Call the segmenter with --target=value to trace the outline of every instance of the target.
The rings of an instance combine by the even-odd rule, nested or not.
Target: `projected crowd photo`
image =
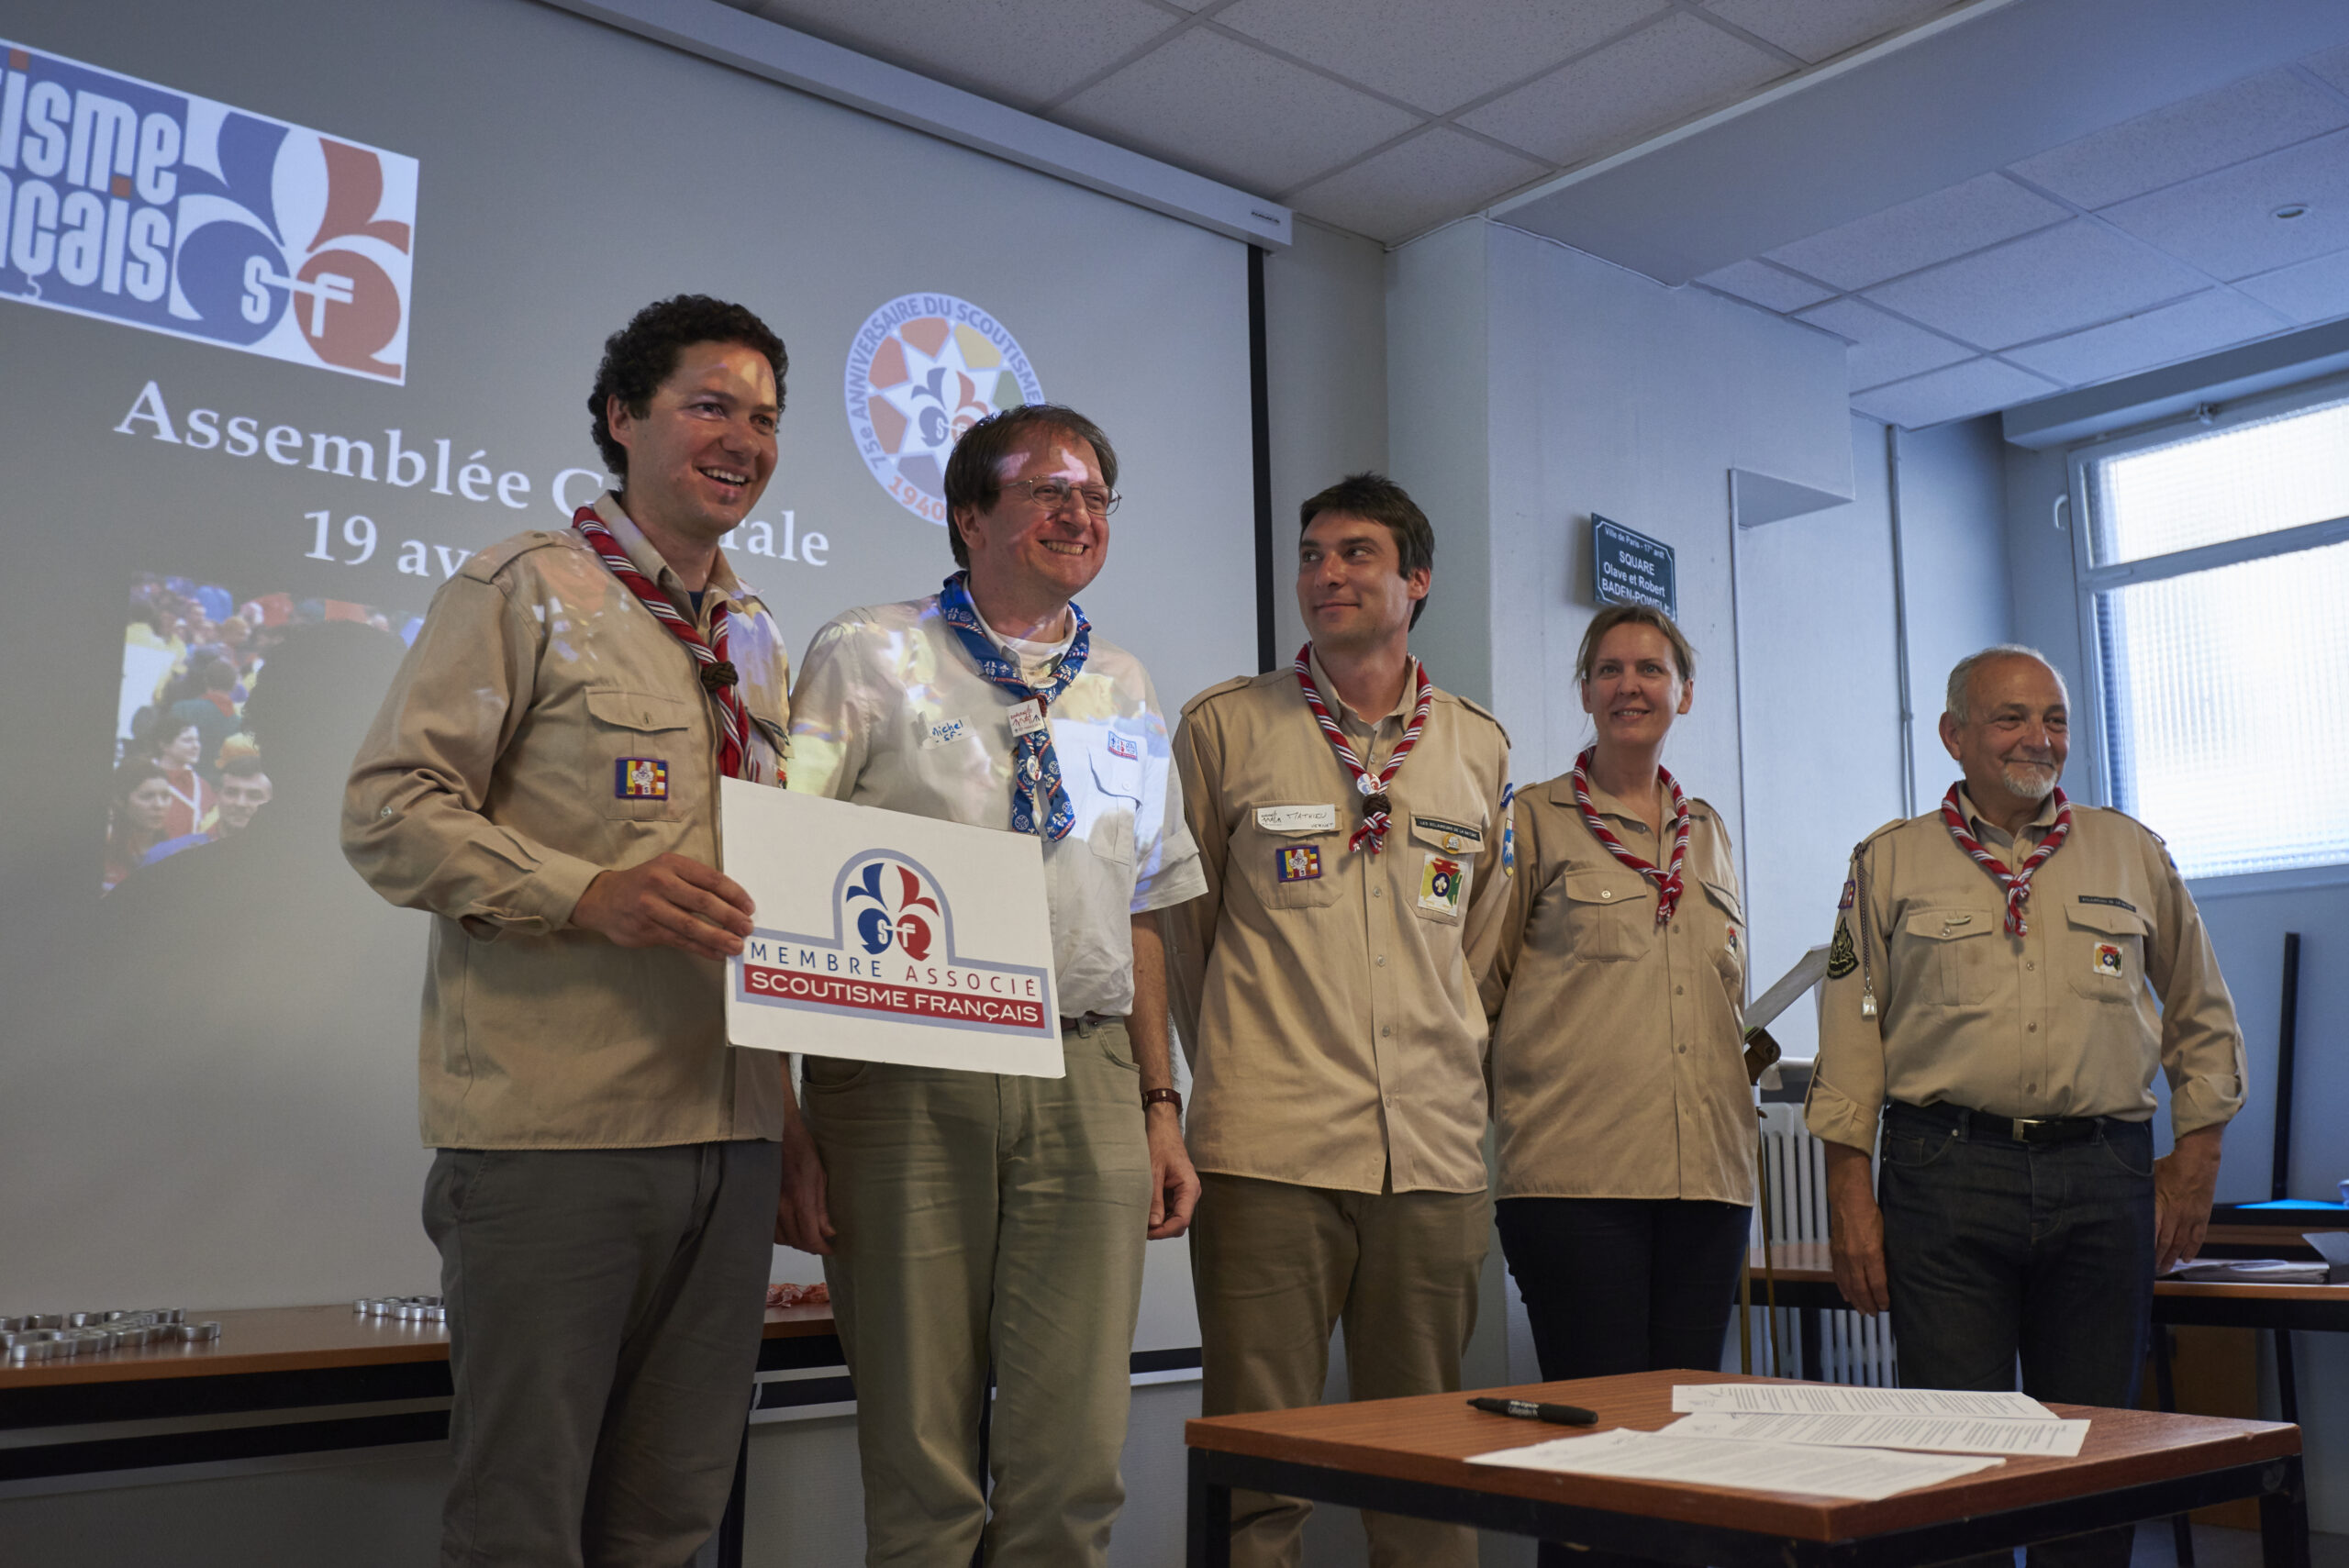
[[[353,602],[270,593],[241,598],[228,587],[177,576],[140,573],[130,588],[115,734],[115,767],[108,796],[102,888],[109,892],[147,866],[244,832],[282,796],[283,769],[273,777],[267,746],[248,717],[248,704],[267,678],[272,657],[304,628],[346,622],[406,641],[418,621]],[[282,751],[289,738],[272,732],[269,742]]]

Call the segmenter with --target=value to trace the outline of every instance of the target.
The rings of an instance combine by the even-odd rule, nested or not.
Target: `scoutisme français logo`
[[[908,511],[941,526],[946,522],[943,473],[950,449],[975,421],[1006,407],[1043,401],[1042,390],[1028,357],[1009,330],[984,310],[952,295],[927,293],[902,295],[872,313],[853,339],[846,363],[845,397],[850,430],[876,481]]]
[[[0,296],[293,361],[398,383],[405,381],[418,161],[70,60],[7,43],[0,84]]]
[[[1057,1014],[1050,1005],[1049,978],[1041,968],[974,961],[958,952],[948,899],[935,877],[913,859],[893,851],[867,849],[850,857],[841,869],[832,893],[833,927],[829,933],[798,934],[759,929],[745,943],[738,981],[738,1000],[848,1017],[893,1018],[1017,1037],[1057,1039]]]

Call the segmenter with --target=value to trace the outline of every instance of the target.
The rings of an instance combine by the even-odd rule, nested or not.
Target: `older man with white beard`
[[[1952,1389],[2010,1389],[2019,1356],[2024,1392],[2043,1399],[2114,1407],[2132,1403],[2155,1273],[2196,1253],[2208,1225],[2224,1126],[2243,1100],[2243,1053],[2234,1011],[2195,906],[2158,836],[2121,813],[2070,803],[2057,784],[2068,750],[2066,695],[2060,677],[2035,651],[1999,645],[1962,660],[1951,673],[1940,736],[1965,773],[1936,811],[1882,828],[1855,850],[1833,934],[1808,1124],[1827,1145],[1834,1270],[1844,1296],[1865,1314],[1891,1309],[1903,1385]],[[2130,1558],[2126,1528],[2032,1549],[2032,1568],[2121,1568]],[[2151,1082],[2157,1066],[2169,1076],[2174,1152],[2153,1159]],[[1876,1194],[1868,1177],[1882,1116],[1882,1171]]]

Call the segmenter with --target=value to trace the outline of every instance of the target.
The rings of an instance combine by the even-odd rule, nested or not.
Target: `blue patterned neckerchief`
[[[1089,622],[1073,600],[1069,606],[1076,629],[1049,684],[1032,687],[987,634],[969,595],[967,573],[959,572],[945,580],[939,596],[940,613],[984,678],[1022,699],[1036,699],[1043,715],[1081,673],[1089,651]],[[1057,841],[1074,828],[1075,816],[1064,784],[1047,721],[1027,734],[1015,736],[1012,813],[1013,831],[1038,834],[1030,787],[1050,806],[1044,836]]]

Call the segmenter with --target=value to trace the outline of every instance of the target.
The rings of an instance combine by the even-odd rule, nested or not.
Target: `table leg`
[[[2310,1541],[2302,1459],[2297,1455],[2280,1462],[2283,1472],[2283,1485],[2260,1496],[2263,1568],[2310,1568]]]
[[[2176,1413],[2176,1406],[2173,1332],[2167,1325],[2155,1323],[2150,1338],[2154,1356],[2158,1410],[2166,1413]],[[2196,1568],[2190,1517],[2181,1514],[2171,1518],[2176,1568]]]
[[[1202,1451],[1193,1450],[1188,1456],[1188,1482],[1186,1515],[1186,1568],[1230,1568],[1231,1538],[1231,1487],[1207,1475]]]
[[[2298,1425],[2297,1385],[2290,1329],[2279,1327],[2273,1330],[2281,1419],[2288,1424]]]

